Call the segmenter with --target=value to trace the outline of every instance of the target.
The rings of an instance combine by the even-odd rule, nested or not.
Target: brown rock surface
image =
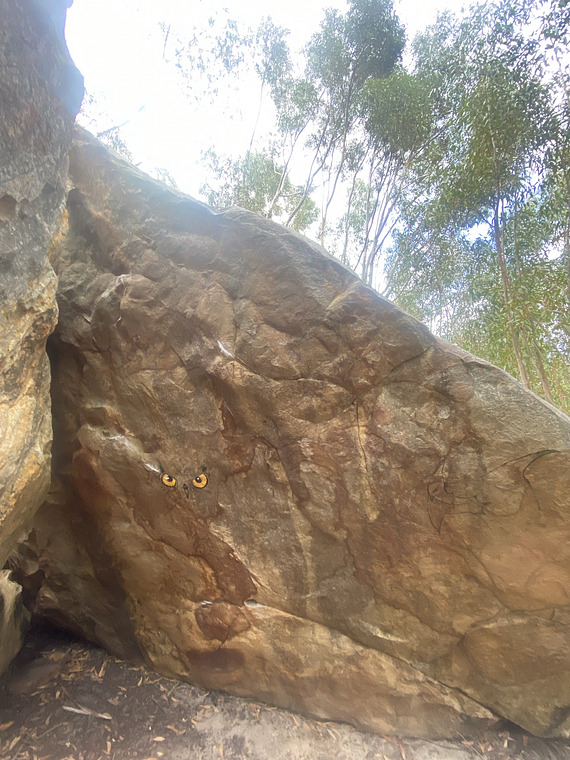
[[[13,581],[9,570],[1,570],[0,578],[0,673],[3,673],[20,650],[29,621],[29,614],[23,605],[22,592],[21,586]]]
[[[48,247],[65,199],[67,162],[74,118],[79,108],[83,91],[81,77],[73,65],[65,47],[63,28],[67,3],[57,0],[0,0],[0,268],[0,568],[25,530],[34,512],[44,500],[50,479],[51,418],[49,392],[50,372],[44,345],[57,320],[56,278],[47,258]],[[14,625],[8,619],[6,628],[0,629],[0,648],[13,648]],[[3,600],[4,611],[13,608],[13,586],[6,579],[1,588],[9,590]]]
[[[237,208],[220,214],[139,174],[81,131],[72,152],[68,209],[52,251],[59,278],[60,321],[53,344],[56,484],[19,559],[29,585],[38,587],[36,610],[125,656],[142,656],[158,672],[381,732],[438,736],[464,733],[501,715],[539,734],[564,735],[569,731],[570,421],[501,371],[432,336],[426,328],[360,283],[352,273],[299,235]]]

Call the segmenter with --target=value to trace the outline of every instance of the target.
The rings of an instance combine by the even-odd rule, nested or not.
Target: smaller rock
[[[3,644],[0,648],[0,673],[4,672],[21,648],[24,636],[28,628],[29,622],[29,614],[23,603],[21,586],[11,579],[11,572],[3,569],[0,573],[0,640]]]

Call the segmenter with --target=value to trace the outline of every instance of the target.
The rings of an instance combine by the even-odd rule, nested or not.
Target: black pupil
[[[173,479],[172,476],[166,475],[166,481],[167,479],[170,483]]]
[[[202,482],[202,478],[201,476],[197,476],[195,479],[198,483]]]

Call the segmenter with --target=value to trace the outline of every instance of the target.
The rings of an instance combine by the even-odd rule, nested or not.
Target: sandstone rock
[[[35,609],[120,653],[138,651],[159,672],[385,733],[440,736],[469,731],[501,715],[536,733],[565,736],[569,731],[570,421],[501,371],[432,336],[426,328],[363,285],[352,273],[297,234],[237,208],[220,214],[145,177],[79,131],[71,159],[72,192],[52,256],[59,276],[60,321],[53,344],[55,437],[57,487],[38,515],[33,537],[22,550],[22,566],[39,584]]]
[[[3,118],[0,133],[0,339],[0,568],[4,564],[16,541],[26,529],[33,514],[45,497],[50,478],[51,418],[49,392],[50,372],[45,347],[47,337],[55,325],[57,316],[55,275],[47,259],[48,248],[65,200],[67,161],[74,117],[79,108],[83,91],[81,78],[69,58],[63,36],[66,4],[60,0],[0,0],[0,112]],[[0,649],[8,645],[2,639]]]
[[[11,574],[9,570],[1,570],[0,578],[0,673],[5,671],[11,661],[20,650],[29,620],[29,614],[23,603],[21,586],[11,579]]]

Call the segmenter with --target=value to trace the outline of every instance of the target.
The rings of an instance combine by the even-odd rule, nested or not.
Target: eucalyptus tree
[[[307,144],[313,155],[306,184],[307,193],[320,173],[324,189],[321,213],[320,236],[323,245],[329,210],[342,177],[348,155],[349,138],[359,119],[358,105],[363,88],[370,79],[388,77],[401,57],[405,42],[405,32],[394,11],[392,0],[349,0],[349,6],[345,15],[334,9],[326,11],[320,30],[312,36],[305,50],[306,62],[305,78],[313,84],[318,96],[318,108],[313,119]]]
[[[473,300],[474,287],[464,280],[459,292],[454,276],[442,282],[450,300],[458,305],[458,293],[463,294],[464,306],[479,305],[480,317],[492,318],[496,347],[505,347],[513,362],[504,362],[528,387],[532,386],[554,401],[547,369],[549,351],[557,349],[546,308],[534,309],[529,306],[541,303],[537,289],[541,280],[551,268],[552,226],[536,222],[543,212],[545,157],[556,136],[556,117],[552,92],[546,84],[544,49],[525,26],[530,20],[531,4],[505,0],[493,5],[476,6],[462,22],[446,14],[415,43],[416,73],[433,96],[434,132],[428,148],[413,168],[408,189],[409,223],[403,234],[396,237],[396,255],[392,255],[388,280],[403,285],[410,241],[415,239],[416,251],[430,252],[439,264],[438,271],[454,271],[441,264],[458,255],[466,260],[461,268],[470,272],[474,283],[481,268],[494,273],[493,286]],[[464,325],[470,322],[463,313],[459,322]],[[524,245],[522,232],[526,225],[527,238]],[[431,258],[426,263],[434,274]]]
[[[391,296],[406,310],[428,324],[441,336],[517,375],[518,367],[511,340],[510,325],[505,307],[503,287],[499,271],[494,242],[490,235],[473,236],[453,224],[444,224],[442,219],[424,217],[435,213],[434,209],[418,205],[406,211],[409,227],[395,234],[395,239],[387,258],[386,276]],[[510,274],[515,284],[511,305],[511,313],[520,332],[521,354],[526,365],[530,387],[561,408],[570,409],[570,377],[568,359],[570,348],[568,329],[568,303],[565,291],[565,274],[562,257],[552,254],[553,221],[540,197],[529,201],[506,221],[507,256]]]
[[[228,156],[220,156],[212,149],[205,154],[210,176],[201,189],[208,202],[217,209],[223,209],[233,205],[237,205],[266,217],[281,220],[290,214],[292,208],[297,205],[305,189],[301,186],[295,186],[287,176],[283,181],[283,169],[268,152],[248,152],[244,157],[235,159]],[[307,229],[318,217],[318,208],[312,199],[306,198],[301,210],[295,217],[293,228],[301,232]]]
[[[546,201],[548,211],[556,226],[555,240],[561,245],[565,274],[566,284],[565,288],[569,305],[570,303],[570,104],[567,97],[559,110],[559,118],[557,124],[557,137],[548,155],[547,167],[548,171],[546,187],[548,193]]]
[[[289,50],[286,30],[265,18],[256,31],[239,31],[236,23],[226,18],[221,26],[212,23],[212,32],[198,51],[191,43],[177,57],[189,83],[193,80],[190,72],[205,73],[216,93],[221,87],[211,79],[207,69],[211,60],[213,70],[230,78],[247,71],[255,73],[259,87],[259,106],[248,149],[242,157],[232,160],[223,180],[219,165],[212,161],[218,150],[210,151],[210,167],[213,173],[209,196],[219,204],[225,195],[252,207],[259,205],[254,197],[263,198],[263,213],[281,218],[287,225],[304,228],[315,212],[312,198],[319,185],[321,191],[320,240],[324,244],[331,205],[340,185],[347,181],[354,182],[358,174],[374,175],[375,186],[371,194],[371,206],[366,223],[370,228],[362,265],[368,276],[376,258],[367,251],[376,235],[372,231],[372,216],[381,214],[377,194],[382,182],[379,176],[380,143],[385,153],[388,148],[380,127],[382,119],[379,105],[381,80],[390,76],[401,56],[405,41],[404,30],[394,11],[392,0],[349,0],[346,14],[329,8],[323,21],[296,60]],[[266,92],[270,94],[275,116],[274,134],[259,139],[257,127]],[[294,165],[299,173],[306,167],[302,192],[290,177]],[[397,108],[396,83],[392,83],[391,97],[383,96],[393,115]],[[274,170],[260,171],[260,156],[271,157]],[[375,104],[376,113],[370,115],[370,128],[366,127],[365,104]],[[371,168],[356,160],[358,155],[370,159]],[[274,188],[272,199],[265,198],[268,186]],[[276,185],[274,181],[277,167],[280,173]],[[260,187],[252,187],[251,182],[261,182]],[[378,136],[372,134],[373,124]]]
[[[547,156],[548,181],[546,185],[549,195],[550,210],[557,222],[557,239],[562,245],[566,272],[567,294],[570,303],[570,60],[568,56],[568,47],[570,43],[570,5],[562,0],[534,0],[542,11],[540,31],[549,56],[553,62],[551,81],[556,93],[557,104],[556,135]]]
[[[429,142],[433,130],[431,98],[422,81],[398,67],[389,77],[369,79],[361,92],[359,111],[363,127],[363,139],[353,145],[347,163],[352,172],[352,178],[347,195],[343,255],[347,256],[349,237],[352,236],[358,250],[355,266],[364,281],[372,285],[374,271],[386,242],[393,232],[399,220],[398,208],[404,183],[411,169]]]

